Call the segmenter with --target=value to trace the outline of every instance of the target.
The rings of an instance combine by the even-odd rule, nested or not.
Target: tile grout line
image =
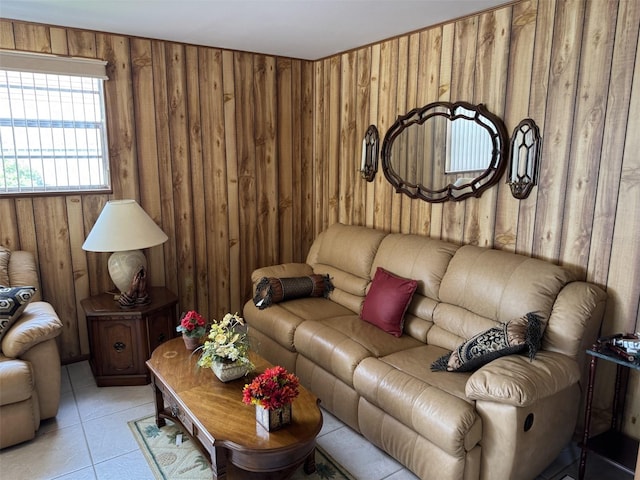
[[[98,478],[95,471],[93,459],[84,428],[82,418],[78,406],[74,387],[66,365],[61,368],[67,376],[68,382],[70,389],[69,393],[70,393],[73,399],[73,404],[78,414],[79,424],[83,435],[84,441],[91,464],[87,467],[83,467],[79,469],[66,472],[54,477],[47,477],[51,480],[56,480],[85,469],[91,467],[94,474],[94,478]],[[46,432],[45,435],[52,434],[56,431],[60,431],[64,429],[73,427],[73,425],[63,427],[57,427],[56,429]]]
[[[69,382],[71,386],[74,402],[75,407],[78,413],[78,416],[80,420],[80,425],[82,429],[84,439],[88,454],[91,461],[91,468],[93,472],[94,478],[98,479],[97,471],[96,471],[94,458],[91,450],[84,425],[85,421],[81,414],[76,393],[76,387],[73,383],[71,376],[67,368],[67,373],[69,377]]]

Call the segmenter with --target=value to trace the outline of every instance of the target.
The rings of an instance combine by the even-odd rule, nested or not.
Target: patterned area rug
[[[212,476],[212,471],[208,463],[188,435],[183,435],[181,446],[176,446],[176,439],[182,432],[180,427],[168,420],[165,427],[158,428],[155,423],[155,416],[150,416],[138,420],[129,422],[129,426],[141,449],[153,473],[158,480],[210,480]],[[309,475],[304,474],[302,466],[297,469],[291,480],[356,480],[331,457],[319,447],[316,447],[316,473]]]

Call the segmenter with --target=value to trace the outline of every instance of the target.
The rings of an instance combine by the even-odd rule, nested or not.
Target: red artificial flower
[[[299,394],[299,378],[293,374],[288,372],[282,366],[277,366],[266,370],[263,373],[255,378],[250,384],[245,385],[243,392],[243,402],[246,404],[253,404],[260,405],[269,410],[277,409],[292,402]]]
[[[191,310],[186,313],[181,319],[180,324],[176,329],[178,332],[182,332],[188,336],[202,336],[206,331],[206,320],[198,312]]]

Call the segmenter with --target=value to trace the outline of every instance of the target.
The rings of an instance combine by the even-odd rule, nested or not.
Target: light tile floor
[[[9,480],[153,480],[153,476],[126,423],[154,413],[153,394],[150,386],[130,387],[97,387],[87,361],[62,367],[62,399],[59,413],[55,419],[44,421],[33,441],[0,451],[0,478]],[[359,480],[417,480],[415,476],[399,464],[328,413],[324,411],[324,425],[317,442]],[[537,480],[563,480],[567,474],[577,478],[578,449],[573,445],[566,448],[558,458]],[[589,457],[587,480],[632,480],[632,476],[620,472],[594,457]]]

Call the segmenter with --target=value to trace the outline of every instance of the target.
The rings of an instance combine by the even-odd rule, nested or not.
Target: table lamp
[[[152,247],[163,243],[169,238],[138,204],[134,199],[108,201],[104,207],[83,245],[82,249],[86,251],[101,252],[113,252],[108,261],[108,268],[112,281],[121,293],[118,300],[122,307],[129,307],[146,304],[150,301],[146,288],[146,273],[147,265],[146,258],[141,249]]]

